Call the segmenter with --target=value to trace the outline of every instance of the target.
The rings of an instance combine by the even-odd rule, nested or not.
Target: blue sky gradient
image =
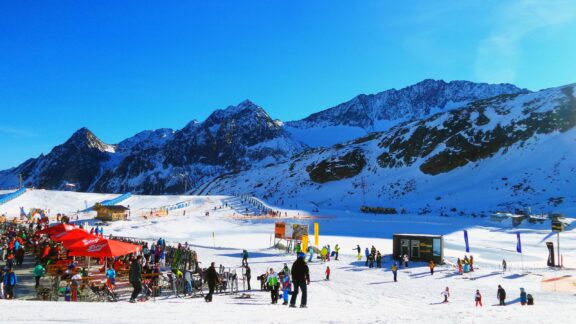
[[[467,80],[495,83],[508,82],[534,90],[576,82],[576,1],[511,1],[499,0],[451,1],[290,1],[33,1],[0,1],[0,170],[14,166],[63,142],[79,127],[88,127],[107,143],[115,143],[145,129],[180,128],[193,119],[204,120],[212,111],[249,99],[262,106],[274,117],[285,121],[298,119],[348,100],[357,95],[404,87],[427,78],[450,80]]]

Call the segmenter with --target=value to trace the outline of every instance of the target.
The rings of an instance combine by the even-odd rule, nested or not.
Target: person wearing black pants
[[[499,300],[499,305],[501,306],[505,306],[506,304],[505,305],[506,294],[505,290],[500,286],[502,285],[498,285],[497,296],[497,297]]]
[[[130,268],[129,279],[130,282],[133,287],[133,291],[130,300],[131,303],[135,303],[138,296],[142,291],[142,269],[141,265],[142,255],[138,255],[138,256],[132,263]]]
[[[206,276],[207,276],[207,281],[209,289],[209,292],[205,299],[206,302],[212,302],[212,296],[213,296],[216,285],[218,282],[218,274],[216,270],[215,269],[215,264],[216,263],[212,262],[210,267],[208,268]]]
[[[248,290],[251,290],[250,282],[251,278],[251,270],[249,266],[247,265],[246,264],[245,277],[246,277]]]
[[[295,307],[296,302],[299,290],[301,290],[302,294],[300,308],[307,308],[307,285],[310,282],[309,269],[307,265],[304,260],[305,256],[303,253],[300,253],[297,259],[294,263],[291,271],[292,277],[292,281],[294,285],[293,293],[290,302],[290,307]]]

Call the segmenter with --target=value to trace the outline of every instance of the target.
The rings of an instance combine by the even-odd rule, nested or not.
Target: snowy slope
[[[0,301],[1,307],[8,309],[2,319],[11,323],[31,322],[46,323],[82,320],[89,323],[228,322],[273,322],[277,323],[328,322],[341,323],[374,322],[394,323],[405,322],[460,323],[464,320],[473,323],[484,323],[488,321],[519,323],[568,323],[573,310],[573,293],[556,292],[547,288],[543,280],[568,276],[567,281],[576,274],[573,269],[549,270],[545,265],[547,254],[544,242],[552,239],[547,226],[526,224],[518,229],[505,224],[491,223],[485,219],[461,218],[457,225],[451,217],[411,215],[379,216],[332,210],[332,218],[320,219],[320,245],[341,245],[340,260],[322,264],[317,259],[309,263],[312,281],[308,288],[308,309],[292,309],[279,305],[271,305],[269,292],[251,291],[251,299],[237,299],[229,295],[215,295],[213,303],[207,304],[201,299],[162,297],[146,303],[129,304],[124,299],[117,303],[78,303],[73,306],[65,302],[51,303],[31,301]],[[257,287],[255,277],[271,267],[277,270],[285,263],[292,264],[294,257],[279,250],[270,249],[270,237],[274,229],[273,220],[237,220],[228,217],[231,210],[219,207],[225,197],[206,196],[194,198],[204,202],[189,209],[185,216],[175,210],[170,216],[151,219],[136,217],[107,226],[104,233],[154,240],[162,236],[172,244],[187,242],[196,250],[204,267],[213,261],[240,272],[241,251],[248,248],[253,275],[252,286]],[[411,263],[410,268],[399,270],[397,284],[392,281],[390,254],[392,250],[390,239],[392,234],[402,232],[443,234],[445,242],[445,257],[450,264],[464,255],[463,228],[469,231],[471,253],[475,259],[476,269],[475,273],[459,276],[451,266],[437,266],[435,275],[431,276],[425,264]],[[26,207],[42,205],[43,193],[49,201],[54,201],[64,210],[74,209],[86,199],[110,198],[100,195],[51,191],[39,192],[37,196],[22,197],[20,203]],[[357,243],[366,248],[373,245],[385,255],[383,269],[368,269],[362,261],[357,261],[353,250]],[[567,267],[576,267],[576,232],[572,229],[562,234],[562,249]],[[160,205],[189,197],[135,196],[130,204],[138,207]],[[518,302],[520,286],[535,296],[535,306],[521,307]],[[507,290],[509,306],[498,308],[495,296],[499,283]],[[483,293],[484,307],[474,308],[474,294],[477,288]],[[447,285],[451,291],[450,304],[442,305],[440,293]],[[516,231],[522,234],[523,257],[516,253]],[[503,275],[498,265],[506,258],[510,270]],[[323,281],[327,264],[332,270],[330,281]],[[300,210],[283,210],[292,215],[307,212]],[[205,211],[211,211],[210,217],[203,216]]]
[[[473,103],[463,108],[437,114],[425,119],[402,124],[385,133],[376,133],[347,143],[337,144],[332,147],[309,150],[295,156],[288,162],[221,178],[210,189],[210,193],[221,194],[236,192],[248,193],[290,207],[330,209],[337,208],[358,210],[364,199],[369,206],[404,208],[413,213],[426,213],[431,212],[451,214],[487,214],[499,210],[513,211],[517,209],[550,212],[557,211],[576,212],[576,193],[573,182],[576,160],[573,149],[576,138],[576,100],[574,96],[574,85],[520,95],[502,96]]]

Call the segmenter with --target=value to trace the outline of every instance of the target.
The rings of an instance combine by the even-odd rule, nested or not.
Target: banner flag
[[[464,230],[464,238],[465,242],[466,252],[469,253],[470,251],[469,247],[468,234],[467,230]]]
[[[517,233],[517,245],[516,250],[518,253],[522,253],[521,240],[520,233]]]

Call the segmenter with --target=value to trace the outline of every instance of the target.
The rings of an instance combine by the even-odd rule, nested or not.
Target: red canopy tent
[[[106,240],[102,237],[88,234],[90,235],[74,241],[67,241],[63,242],[63,244],[67,249],[72,250],[80,248],[83,248],[91,244]]]
[[[103,257],[113,257],[120,256],[140,251],[141,247],[137,245],[114,240],[104,239],[99,241],[91,243],[85,246],[77,248],[69,252],[69,256],[84,256],[100,258]]]
[[[51,235],[59,233],[64,232],[70,231],[74,229],[78,229],[75,226],[67,224],[57,224],[57,225],[43,229],[35,233],[38,234],[46,234]]]
[[[54,234],[51,235],[51,239],[54,241],[59,242],[64,242],[62,243],[76,241],[83,238],[87,237],[91,235],[90,233],[82,229],[78,228],[74,228],[74,229],[67,231]]]

